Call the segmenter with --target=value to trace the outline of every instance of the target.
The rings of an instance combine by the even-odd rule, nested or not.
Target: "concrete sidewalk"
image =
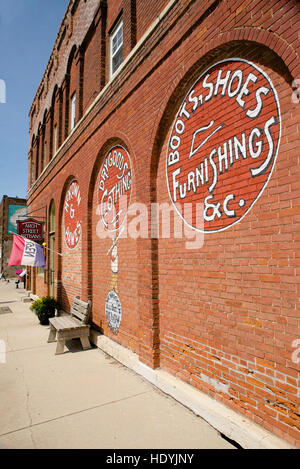
[[[75,340],[68,343],[69,351],[62,355],[55,356],[56,343],[47,344],[49,327],[40,325],[36,317],[29,309],[30,304],[21,302],[22,290],[17,290],[13,283],[7,284],[0,281],[0,308],[9,307],[11,312],[0,313],[0,382],[0,449],[11,448],[15,449],[28,448],[44,449],[49,448],[70,448],[139,449],[144,448],[163,449],[234,448],[231,444],[224,440],[216,430],[183,406],[161,392],[148,382],[107,355],[98,348],[82,351],[79,341]],[[4,345],[7,353],[2,353]]]

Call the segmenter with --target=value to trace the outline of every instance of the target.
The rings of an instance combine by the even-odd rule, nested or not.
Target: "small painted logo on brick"
[[[132,184],[132,174],[130,157],[127,151],[122,146],[114,146],[107,154],[101,167],[98,179],[98,204],[100,208],[100,216],[105,229],[111,231],[115,231],[119,229],[124,221],[127,212],[127,208],[130,203]]]
[[[279,103],[277,94],[268,76],[254,64],[241,59],[228,59],[214,65],[203,73],[188,92],[180,108],[172,127],[167,149],[166,171],[167,183],[170,197],[178,213],[188,225],[197,230],[205,233],[222,231],[241,221],[261,195],[271,176],[279,148],[281,127]],[[190,202],[194,208],[197,203],[203,203],[204,227],[197,227],[196,216],[192,216],[192,222],[185,219],[180,207]]]
[[[122,309],[120,300],[115,290],[111,290],[108,294],[106,299],[105,308],[106,317],[110,328],[112,331],[117,332],[119,329],[122,317]]]
[[[66,194],[64,206],[64,215],[65,237],[66,243],[69,248],[72,249],[76,247],[80,241],[82,229],[81,206],[81,197],[79,185],[77,181],[73,180],[70,185]]]

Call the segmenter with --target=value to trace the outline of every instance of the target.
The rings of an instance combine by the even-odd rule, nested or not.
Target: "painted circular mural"
[[[77,181],[73,180],[70,184],[66,194],[64,205],[64,223],[65,239],[67,246],[71,249],[75,248],[78,244],[80,240],[81,236],[82,228],[81,197],[79,185]]]
[[[222,231],[241,221],[262,193],[272,174],[279,146],[281,128],[279,102],[276,92],[268,76],[254,64],[241,59],[228,59],[214,65],[203,73],[188,92],[178,112],[172,128],[168,144],[166,164],[167,185],[170,197],[178,213],[188,225],[204,233]]]
[[[106,230],[113,231],[118,230],[121,226],[124,220],[130,203],[132,184],[132,174],[130,157],[127,151],[121,146],[114,146],[109,151],[105,157],[100,170],[98,178],[98,205],[100,209],[100,218]]]
[[[114,290],[110,290],[106,298],[105,307],[105,312],[108,324],[111,330],[116,331],[114,332],[118,331],[121,323],[122,317],[122,309],[120,300],[117,294]]]

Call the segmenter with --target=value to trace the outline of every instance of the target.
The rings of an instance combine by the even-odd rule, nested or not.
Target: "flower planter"
[[[37,300],[31,305],[30,309],[35,313],[38,318],[41,325],[49,325],[49,318],[54,317],[55,315],[55,310],[59,307],[59,303],[52,297],[42,297]]]

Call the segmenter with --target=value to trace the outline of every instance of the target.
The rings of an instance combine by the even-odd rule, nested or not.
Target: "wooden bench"
[[[79,296],[76,296],[73,301],[70,315],[51,318],[49,319],[50,325],[50,331],[48,339],[48,343],[55,342],[57,337],[56,355],[64,353],[65,341],[75,338],[80,338],[83,350],[90,349],[91,347],[89,339],[89,332],[90,326],[88,325],[91,309],[91,301],[85,302],[80,300]]]

